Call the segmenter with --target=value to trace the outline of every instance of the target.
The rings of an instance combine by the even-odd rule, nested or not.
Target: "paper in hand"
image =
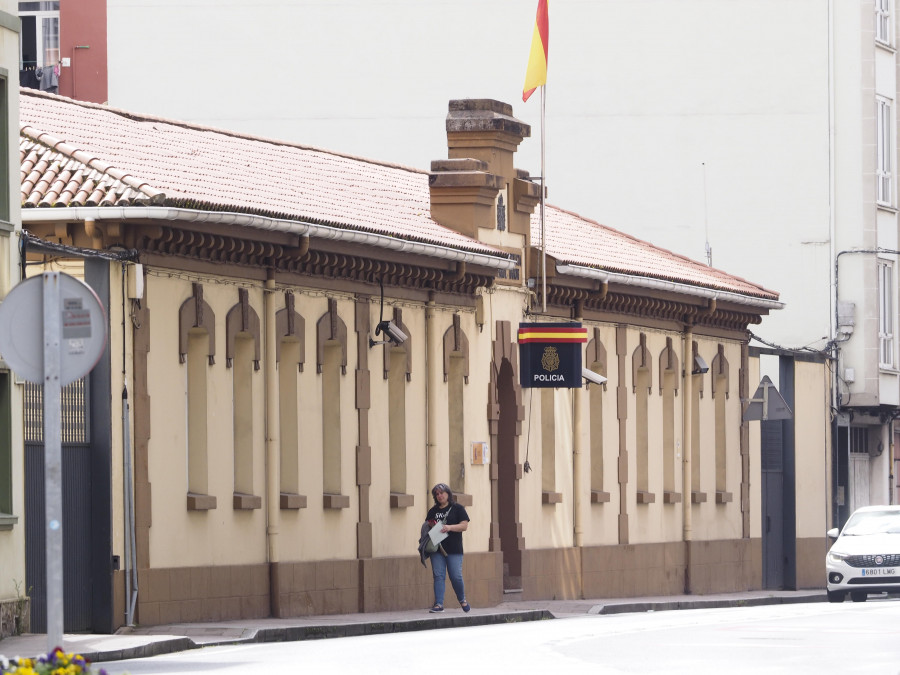
[[[440,530],[444,527],[444,521],[438,521],[435,526],[433,526],[429,532],[429,536],[433,544],[437,545],[442,541],[447,538],[448,534]]]

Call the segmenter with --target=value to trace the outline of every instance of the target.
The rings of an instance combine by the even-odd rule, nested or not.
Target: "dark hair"
[[[453,493],[451,489],[447,484],[443,483],[438,483],[432,488],[431,492],[435,505],[438,505],[438,502],[436,498],[436,492],[439,490],[447,493],[448,497],[448,504],[453,502]]]

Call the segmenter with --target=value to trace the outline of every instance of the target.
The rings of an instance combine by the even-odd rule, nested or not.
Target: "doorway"
[[[518,515],[518,481],[521,475],[521,466],[518,461],[518,439],[517,428],[519,423],[517,393],[514,370],[509,360],[504,358],[501,363],[497,380],[499,409],[498,441],[498,506],[499,530],[503,560],[503,585],[505,591],[522,590],[522,550],[524,546]]]

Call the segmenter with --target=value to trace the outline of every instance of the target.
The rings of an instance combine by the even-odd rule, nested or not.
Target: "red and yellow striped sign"
[[[531,343],[583,343],[587,342],[587,329],[583,327],[566,327],[549,324],[545,327],[536,326],[526,327],[520,327],[518,330],[518,344]]]

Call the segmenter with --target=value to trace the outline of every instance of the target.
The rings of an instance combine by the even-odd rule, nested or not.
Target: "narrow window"
[[[645,368],[641,368],[636,371],[635,414],[636,448],[636,481],[638,493],[650,493],[649,478],[649,438],[648,417],[650,378],[650,371]]]
[[[209,337],[205,330],[194,328],[188,334],[186,403],[188,438],[187,458],[188,492],[197,495],[208,495],[208,465],[207,446],[208,430],[207,426],[208,416],[207,402],[208,398],[207,388],[208,352]]]
[[[300,404],[298,382],[299,342],[295,339],[286,339],[281,342],[281,357],[278,365],[279,385],[280,484],[280,491],[284,494],[299,494],[299,454],[300,450],[298,413]]]
[[[466,454],[464,408],[464,388],[466,363],[464,358],[455,354],[450,354],[449,358],[448,389],[448,422],[450,471],[449,478],[451,487],[457,495],[466,493]]]
[[[541,427],[542,449],[542,489],[545,495],[556,493],[556,436],[555,413],[555,389],[551,388],[540,389],[541,397]],[[545,497],[545,502],[550,498]]]
[[[893,368],[894,364],[893,329],[893,306],[892,263],[885,261],[878,261],[879,314],[879,340],[880,346],[879,353],[880,367],[885,368]]]
[[[879,97],[876,102],[877,108],[876,120],[877,130],[877,200],[879,204],[892,206],[892,175],[893,137],[891,119],[891,101]]]
[[[892,32],[893,0],[875,0],[876,15],[875,36],[878,42],[891,47],[893,42],[892,37]]]
[[[649,504],[655,502],[655,494],[651,492],[650,477],[649,419],[653,361],[646,343],[646,335],[642,332],[639,337],[639,344],[632,354],[632,382],[635,404],[635,418],[636,496],[637,504]],[[658,430],[658,421],[654,419],[654,428]]]
[[[336,299],[328,299],[328,309],[318,320],[316,326],[316,373],[321,376],[322,470],[323,508],[328,509],[344,509],[350,506],[350,497],[342,493],[343,442],[342,437],[342,401],[341,382],[347,368],[347,329],[338,312],[338,303]]]
[[[691,375],[691,399],[690,403],[691,429],[690,448],[685,450],[691,453],[691,501],[695,504],[700,504],[705,502],[707,498],[706,492],[701,489],[701,478],[703,474],[701,464],[701,400],[703,396],[704,380],[704,375],[698,372]],[[696,360],[698,353],[698,346],[696,340],[692,344],[692,363]]]
[[[406,365],[407,361],[405,347],[388,347],[394,354],[390,361],[388,381],[389,397],[389,454],[390,476],[390,491],[395,494],[406,494],[407,466],[406,460],[407,446],[406,409]]]
[[[470,460],[467,452],[471,447],[467,441],[465,423],[465,388],[468,383],[469,361],[469,352],[468,339],[462,328],[462,316],[456,312],[452,317],[452,323],[443,334],[443,378],[447,384],[448,406],[448,445],[449,453],[448,478],[457,500],[465,506],[471,506],[471,496],[467,494],[466,466]],[[430,307],[426,314],[430,313],[433,321],[434,310]],[[483,455],[479,461],[483,461]]]
[[[719,344],[717,354],[711,363],[710,372],[712,380],[714,412],[715,473],[716,495],[716,504],[724,504],[732,501],[732,493],[728,491],[728,436],[727,432],[728,424],[726,402],[729,396],[729,365],[724,353],[724,345]]]
[[[604,489],[604,452],[603,398],[606,388],[606,384],[591,384],[587,386],[588,410],[591,499],[592,503],[604,503],[610,500],[610,493]],[[607,359],[606,350],[600,338],[600,330],[595,326],[592,330],[593,336],[586,347],[585,362],[589,369],[605,378],[607,374]]]
[[[240,495],[254,495],[253,448],[254,443],[253,414],[253,379],[252,381],[255,342],[250,335],[239,335],[235,340],[235,356],[233,366],[233,414],[234,458],[234,492]]]
[[[665,370],[663,374],[662,402],[663,406],[663,489],[667,502],[674,503],[673,497],[676,493],[675,472],[675,397],[676,375],[674,370]]]
[[[590,454],[591,470],[591,481],[592,501],[597,502],[608,501],[609,495],[604,489],[603,433],[603,397],[604,385],[588,385],[589,395]],[[596,368],[591,369],[598,373]]]
[[[716,489],[717,495],[726,492],[727,480],[726,464],[727,456],[727,441],[725,419],[725,390],[723,384],[724,378],[716,376],[715,378],[720,386],[717,386],[714,397],[715,413],[715,455],[716,477]]]
[[[323,463],[323,492],[327,495],[341,495],[342,483],[341,458],[341,381],[342,345],[335,342],[324,345],[324,363],[322,369]]]

